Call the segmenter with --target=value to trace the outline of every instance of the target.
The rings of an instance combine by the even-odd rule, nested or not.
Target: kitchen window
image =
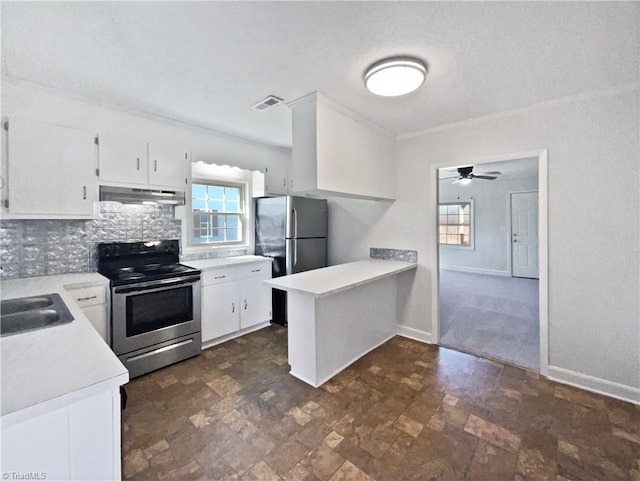
[[[445,245],[473,248],[473,201],[467,201],[463,202],[439,203],[439,245]]]
[[[191,206],[192,212],[191,239],[191,245],[225,245],[240,244],[244,242],[244,226],[246,221],[245,202],[245,184],[214,182],[195,181],[192,185],[192,201]]]

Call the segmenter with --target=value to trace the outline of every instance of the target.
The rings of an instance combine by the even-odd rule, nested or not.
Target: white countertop
[[[297,292],[306,293],[321,297],[333,294],[389,276],[416,268],[417,264],[408,262],[374,259],[362,260],[275,278],[263,281],[265,285],[290,292]]]
[[[245,256],[240,256],[221,258],[214,258],[190,261],[181,262],[181,264],[194,268],[203,270],[220,267],[263,261],[267,261],[272,262],[273,258],[251,255],[243,255]]]
[[[3,426],[18,422],[61,407],[109,388],[114,388],[128,382],[128,372],[91,324],[65,288],[71,286],[76,288],[94,285],[108,285],[109,281],[95,272],[30,278],[2,281],[1,299],[16,298],[55,293],[60,295],[74,318],[72,322],[60,325],[3,337],[0,338],[1,378],[1,413]]]

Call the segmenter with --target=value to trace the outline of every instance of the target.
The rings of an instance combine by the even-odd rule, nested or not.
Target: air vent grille
[[[268,109],[282,102],[282,99],[273,95],[270,95],[253,105],[252,104],[252,108],[256,110],[263,111]]]

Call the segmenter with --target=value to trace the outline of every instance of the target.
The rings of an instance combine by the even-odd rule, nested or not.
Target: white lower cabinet
[[[263,285],[263,281],[271,278],[271,275],[242,280],[238,282],[240,290],[240,299],[241,303],[240,308],[240,329],[251,327],[267,320],[271,320],[271,289]]]
[[[9,426],[3,425],[1,456],[2,471],[8,480],[12,474],[26,477],[11,477],[11,479],[91,480],[121,480],[120,425],[120,394],[117,388],[80,400],[69,405]]]
[[[258,261],[253,263],[231,266],[220,266],[210,269],[204,268],[202,279],[202,342],[206,343],[271,320],[271,289],[263,284],[264,280],[271,278],[271,261]]]
[[[238,292],[238,285],[235,281],[203,287],[201,299],[202,305],[202,342],[206,342],[231,333],[237,331],[239,327]]]
[[[106,287],[102,285],[86,287],[82,285],[78,286],[71,285],[64,288],[72,295],[77,305],[82,309],[83,313],[105,341],[109,344],[109,336],[107,319],[109,318],[106,291]]]

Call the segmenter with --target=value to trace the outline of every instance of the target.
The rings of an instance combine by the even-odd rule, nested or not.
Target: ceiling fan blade
[[[460,177],[458,176],[453,176],[449,177],[446,177],[438,179],[441,180],[439,181],[453,179],[457,179]]]
[[[481,172],[478,174],[483,175],[501,175],[502,173],[498,171],[488,171],[486,172]]]
[[[479,175],[475,175],[474,173],[473,178],[474,179],[493,180],[497,179],[497,177],[493,176]]]

